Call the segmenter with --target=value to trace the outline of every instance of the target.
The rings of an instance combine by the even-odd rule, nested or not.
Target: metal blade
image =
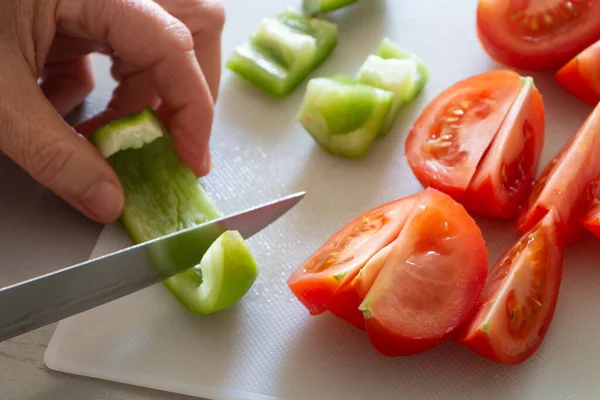
[[[42,276],[0,289],[0,342],[5,340],[101,305],[157,283],[197,265],[212,243],[226,230],[237,230],[246,239],[268,226],[297,204],[304,196],[304,191],[247,210],[233,215],[215,220],[85,262]]]

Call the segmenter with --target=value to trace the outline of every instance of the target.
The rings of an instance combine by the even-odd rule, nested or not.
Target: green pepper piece
[[[412,101],[422,90],[429,79],[429,71],[425,62],[418,56],[401,48],[395,43],[388,38],[384,38],[375,52],[374,55],[378,56],[384,59],[412,59],[417,65],[418,74],[415,85],[411,91],[408,91],[404,101]]]
[[[229,69],[256,86],[275,96],[280,97],[286,96],[298,87],[310,73],[325,61],[333,51],[337,44],[337,25],[331,22],[315,18],[309,18],[291,9],[286,9],[275,18],[266,18],[262,20],[258,28],[254,31],[249,40],[237,46],[226,65]]]
[[[303,11],[308,14],[314,14],[328,12],[332,11],[348,6],[357,2],[359,0],[303,0]]]
[[[396,96],[393,104],[379,135],[384,136],[389,132],[402,106],[412,101],[421,91],[428,79],[428,71],[424,62],[416,56],[401,49],[387,38],[381,43],[375,55],[369,56],[361,67],[357,75],[359,82],[377,87],[386,90],[392,91]]]
[[[384,123],[395,96],[392,92],[360,83],[349,77],[338,76],[330,78],[317,78],[310,80],[305,95],[298,117],[301,124],[312,136],[318,144],[330,153],[341,157],[354,158],[361,157],[367,152]]]
[[[107,159],[119,177],[125,193],[125,203],[120,222],[134,243],[141,243],[221,217],[222,213],[216,207],[208,196],[199,180],[180,159],[173,148],[171,139],[157,115],[150,109],[145,109],[140,112],[113,122],[101,128],[92,135],[91,140],[99,149],[106,149]],[[163,282],[182,304],[192,312],[204,314],[221,310],[241,299],[253,283],[257,275],[256,263],[241,236],[233,230],[223,234],[212,244],[199,265]],[[158,262],[164,254],[152,254]],[[202,279],[203,274],[209,274]]]

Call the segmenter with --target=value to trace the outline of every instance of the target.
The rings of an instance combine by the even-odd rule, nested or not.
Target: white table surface
[[[86,260],[89,256],[100,232],[101,226],[91,222],[72,210],[54,195],[37,184],[17,166],[0,153],[0,285],[14,283],[33,276]],[[183,400],[187,397],[104,381],[68,375],[50,371],[43,363],[44,352],[55,328],[54,324],[0,343],[0,398],[4,400],[68,400],[72,399],[105,400],[113,399],[128,400]],[[79,118],[99,110],[109,100],[114,82],[109,78],[107,59],[95,57],[94,64],[98,86],[71,118]]]

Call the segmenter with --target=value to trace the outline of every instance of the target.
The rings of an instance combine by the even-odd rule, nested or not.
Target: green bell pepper
[[[305,78],[327,59],[337,45],[337,25],[331,22],[320,19],[307,17],[288,8],[275,18],[266,18],[262,20],[259,26],[253,33],[250,39],[236,47],[226,64],[228,68],[243,78],[269,93],[278,97],[286,96],[294,90],[303,82]]]
[[[183,163],[174,151],[171,139],[157,115],[150,109],[145,109],[140,112],[113,122],[97,130],[90,139],[101,151],[116,172],[124,189],[125,203],[120,222],[134,243],[141,243],[221,217],[221,213],[211,201],[198,179]],[[224,233],[211,245],[198,266],[165,280],[165,284],[177,299],[192,312],[203,314],[219,311],[230,306],[242,298],[251,287],[258,274],[256,262],[246,244],[238,232],[230,231]],[[155,260],[160,260],[161,254],[155,254]]]
[[[383,136],[389,132],[402,106],[412,101],[421,92],[429,77],[426,64],[418,57],[401,49],[386,37],[380,45],[374,55],[369,56],[359,70],[357,76],[359,82],[377,87],[381,89],[392,91],[395,95],[393,105],[379,134]]]
[[[366,153],[381,129],[392,104],[394,96],[392,92],[356,82],[353,78],[342,76],[330,78],[317,78],[310,80],[298,117],[301,124],[313,137],[318,144],[333,155],[349,158],[360,157]]]
[[[350,5],[355,3],[359,0],[303,0],[303,11],[306,13],[311,15],[321,13],[333,11]]]

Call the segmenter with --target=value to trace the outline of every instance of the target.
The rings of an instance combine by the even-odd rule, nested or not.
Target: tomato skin
[[[545,137],[544,107],[542,97],[540,93],[535,86],[532,78],[527,78],[527,83],[510,110],[487,152],[484,156],[461,202],[469,210],[492,216],[509,219],[516,216],[520,207],[530,193],[538,168]]]
[[[590,0],[585,2],[587,9],[565,22],[553,32],[547,29],[539,19],[534,32],[522,32],[509,17],[516,11],[510,8],[517,2],[506,0],[478,0],[476,29],[479,40],[483,48],[491,58],[504,65],[525,70],[545,70],[559,68],[588,46],[600,39],[600,1]],[[558,2],[547,1],[549,6]],[[518,2],[525,5],[529,2]]]
[[[600,204],[598,204],[593,207],[589,211],[582,221],[582,225],[591,233],[598,238],[600,238]]]
[[[584,50],[560,69],[555,75],[555,80],[566,90],[583,101],[593,106],[597,105],[600,100],[600,40]]]
[[[461,204],[457,203],[449,196],[432,188],[427,188],[414,206],[399,237],[395,242],[386,262],[361,305],[361,309],[365,315],[365,325],[368,337],[373,347],[380,353],[387,356],[408,356],[430,349],[452,335],[456,329],[466,322],[476,307],[487,277],[487,249],[480,230]]]
[[[502,364],[514,365],[522,363],[534,354],[542,344],[554,316],[562,279],[564,240],[559,213],[552,208],[533,229],[527,232],[511,247],[504,252],[498,261],[492,268],[478,307],[467,324],[460,328],[454,339],[472,351],[483,357]],[[537,294],[542,291],[538,298],[543,309],[538,320],[527,319],[527,323],[533,323],[524,337],[515,337],[510,325],[514,314],[508,317],[509,296],[517,290],[521,289],[527,284],[527,300],[532,296],[537,299]],[[541,276],[534,274],[540,261],[544,270]],[[537,288],[536,279],[543,288],[531,295],[531,290]],[[530,311],[527,316],[535,319],[535,311]]]
[[[580,221],[589,208],[592,200],[590,188],[600,174],[600,117],[600,103],[589,116],[579,129],[563,147],[557,156],[551,160],[536,183],[528,200],[519,213],[515,226],[521,232],[529,231],[550,209],[555,208],[559,214],[565,235],[565,244],[571,245],[579,241],[585,232]]]
[[[397,238],[403,226],[407,216],[406,206],[418,195],[413,195],[378,206],[362,214],[350,221],[333,235],[314,253],[289,276],[287,283],[291,291],[308,310],[312,316],[326,312],[328,300],[343,286],[354,279],[364,265],[380,250]],[[380,226],[376,226],[374,230],[369,228],[370,221],[382,222]],[[317,272],[313,269],[325,267]]]
[[[526,81],[516,72],[505,70],[494,70],[475,75],[455,83],[446,89],[427,105],[410,130],[405,143],[405,155],[414,174],[424,187],[432,187],[449,195],[455,200],[460,201],[476,171],[477,167],[501,125],[503,120]],[[448,141],[441,140],[445,135],[449,137]],[[453,152],[447,152],[446,147],[450,143],[449,149]]]

